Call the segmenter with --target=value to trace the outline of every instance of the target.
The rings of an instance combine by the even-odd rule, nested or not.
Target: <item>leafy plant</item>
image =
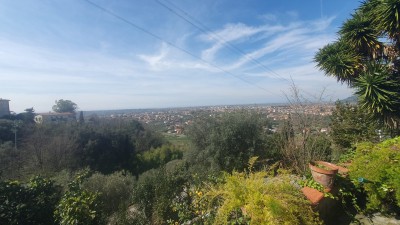
[[[139,167],[142,173],[143,172],[151,169],[161,167],[159,166],[164,165],[168,162],[177,159],[181,159],[183,156],[183,152],[172,145],[163,145],[163,146],[153,149],[151,149],[140,154],[138,154]]]
[[[298,182],[300,186],[305,187],[309,187],[317,190],[324,194],[324,197],[332,198],[333,199],[338,199],[330,193],[325,191],[325,187],[317,182],[311,177],[308,177],[308,178],[301,180]]]
[[[60,191],[58,187],[54,185],[53,181],[38,176],[33,178],[25,184],[15,181],[4,181],[0,182],[0,224],[43,224],[41,225],[49,224],[53,224],[54,220],[53,216],[53,212],[60,196]]]
[[[362,181],[358,184],[365,189],[367,196],[367,210],[372,211],[379,211],[388,212],[399,209],[400,205],[400,137],[390,139],[378,144],[374,144],[369,142],[361,143],[357,147],[354,159],[350,167],[350,175],[352,179]]]
[[[89,172],[86,170],[77,175],[77,176],[73,182],[69,183],[69,189],[62,197],[55,211],[56,219],[61,225],[79,225],[102,224],[101,218],[102,220],[101,212],[99,211],[98,198],[99,195],[96,191],[95,193],[82,189],[82,182],[88,177]]]
[[[283,174],[273,177],[271,176],[267,177],[267,171],[254,172],[250,169],[245,172],[234,172],[231,174],[225,174],[223,182],[204,188],[198,201],[204,201],[207,206],[200,216],[206,219],[206,223],[219,224],[319,224],[320,222],[317,215],[313,212],[310,205],[304,198],[299,190],[292,183],[293,176]],[[252,162],[249,167],[252,168]]]
[[[196,122],[190,129],[188,133],[195,147],[192,152],[191,160],[195,163],[204,165],[204,169],[208,170],[212,169],[217,170],[231,171],[235,169],[240,171],[246,168],[247,163],[250,158],[256,155],[266,159],[271,153],[267,151],[264,128],[269,124],[260,114],[243,111],[232,113],[223,113],[220,117],[204,119]]]
[[[141,175],[133,190],[133,203],[138,211],[142,213],[139,215],[145,218],[144,224],[166,224],[167,220],[170,219],[176,220],[177,216],[177,212],[173,210],[173,207],[171,203],[176,196],[180,195],[187,181],[187,176],[185,168],[180,166],[178,166],[168,171],[164,166],[157,169],[148,171]]]
[[[376,142],[379,141],[379,137],[375,130],[382,129],[379,123],[357,104],[353,104],[337,102],[336,101],[335,108],[332,113],[330,128],[333,130],[330,134],[335,145],[339,147],[341,151],[347,150],[352,148],[352,146],[358,142],[365,141],[372,141]]]
[[[95,173],[89,177],[84,181],[82,185],[84,189],[89,191],[93,193],[98,193],[98,205],[104,215],[108,217],[117,212],[121,209],[126,210],[131,200],[132,191],[133,187],[134,177],[128,173],[120,171],[108,175],[104,175],[100,173]]]

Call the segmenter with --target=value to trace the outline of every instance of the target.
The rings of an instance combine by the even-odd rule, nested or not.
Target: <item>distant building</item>
[[[329,129],[327,128],[321,128],[320,132],[323,133],[328,133],[329,131]]]
[[[10,115],[9,102],[10,100],[0,98],[0,117],[7,116],[5,115]]]
[[[34,121],[38,124],[54,123],[65,122],[69,122],[76,121],[76,114],[74,113],[39,113],[35,115]]]
[[[178,135],[183,134],[183,132],[184,128],[182,126],[178,125],[176,125],[175,128],[175,130],[174,130],[176,134],[180,134]]]

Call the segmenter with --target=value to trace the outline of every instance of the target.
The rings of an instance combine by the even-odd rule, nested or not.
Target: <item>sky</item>
[[[130,109],[243,104],[284,103],[291,94],[291,85],[295,85],[306,99],[317,100],[321,96],[324,101],[332,101],[348,97],[354,92],[344,84],[338,83],[335,78],[326,76],[316,67],[313,58],[318,49],[335,40],[337,32],[341,25],[359,5],[359,1],[345,0],[201,0],[4,0],[0,0],[0,98],[10,99],[10,110],[18,113],[32,106],[36,112],[49,112],[57,99],[71,100],[78,105],[78,110]]]

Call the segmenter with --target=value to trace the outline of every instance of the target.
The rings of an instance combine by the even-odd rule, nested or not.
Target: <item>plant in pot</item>
[[[309,167],[311,171],[312,176],[315,181],[319,183],[325,187],[325,191],[328,192],[332,189],[334,181],[334,178],[339,169],[336,165],[328,162],[322,161],[312,161],[314,162],[310,162]]]

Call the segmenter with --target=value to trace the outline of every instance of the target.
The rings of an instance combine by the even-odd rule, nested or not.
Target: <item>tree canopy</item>
[[[339,82],[346,83],[351,87],[355,89],[362,107],[370,113],[385,122],[385,124],[394,130],[399,128],[400,102],[400,73],[399,75],[400,64],[400,0],[368,0],[363,2],[359,8],[352,14],[351,18],[344,22],[338,33],[339,36],[337,41],[327,45],[318,51],[314,58],[319,68],[324,71],[326,75],[336,77]]]
[[[75,113],[77,108],[77,104],[73,102],[70,100],[66,100],[60,99],[55,101],[55,105],[52,108],[54,112],[61,113],[67,113],[65,112]]]

